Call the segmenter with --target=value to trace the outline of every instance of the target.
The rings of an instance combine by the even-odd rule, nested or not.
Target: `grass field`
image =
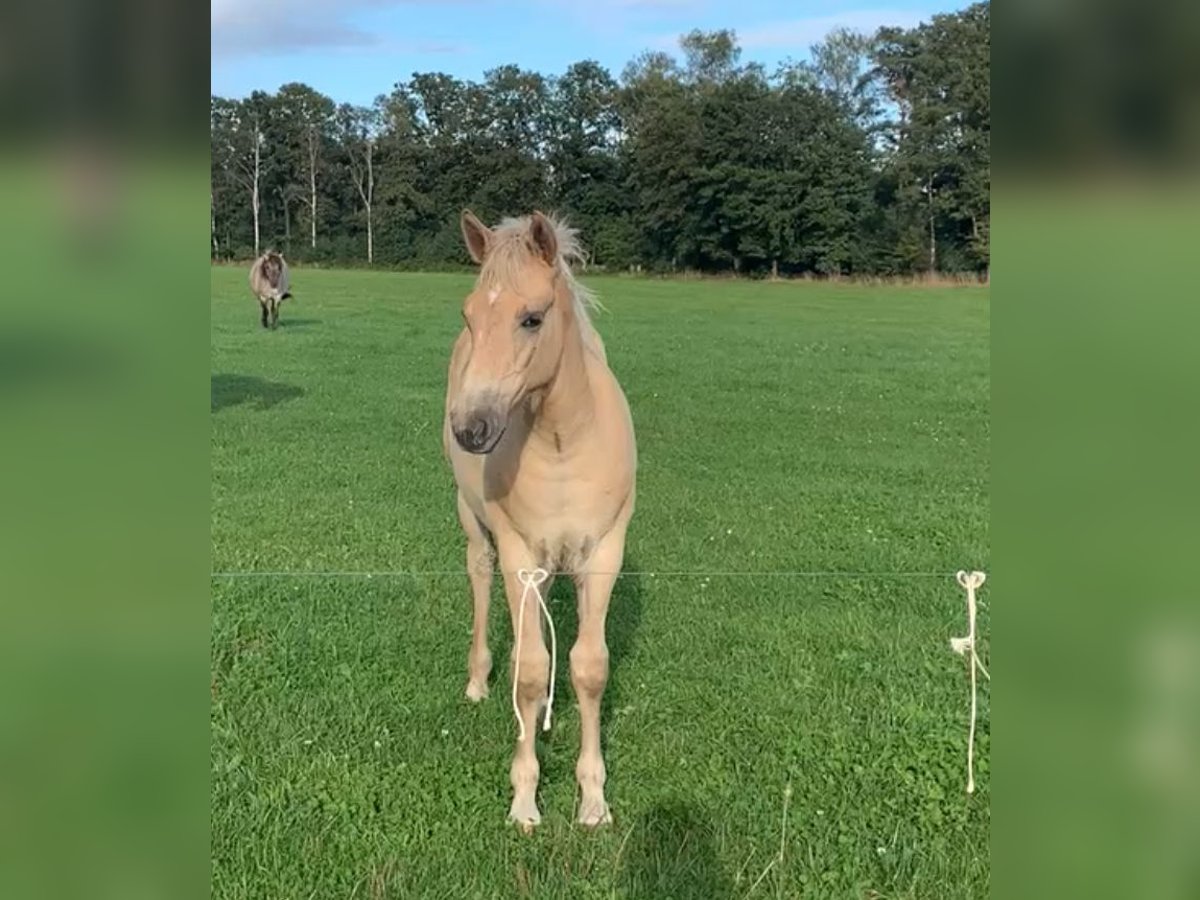
[[[464,700],[470,612],[464,555],[440,433],[445,371],[469,277],[299,270],[277,332],[263,332],[242,268],[212,270],[212,566],[215,572],[427,572],[433,574],[212,579],[212,877],[214,898],[544,897],[721,898],[726,896],[961,899],[989,894],[989,702],[983,689],[975,796],[964,795],[968,679],[947,639],[965,631],[962,593],[948,576],[788,576],[786,572],[939,573],[988,565],[989,305],[987,288],[936,289],[590,279],[610,310],[597,321],[633,409],[640,454],[638,504],[610,617],[611,676],[606,697],[605,743],[614,826],[589,834],[572,825],[578,728],[564,650],[559,659],[560,710],[541,750],[543,828],[528,838],[505,825],[514,724],[506,697],[510,631],[504,602],[492,603],[493,698],[476,707]],[[551,601],[564,649],[575,632],[571,587],[560,582]],[[985,592],[980,624],[986,640],[990,615]]]

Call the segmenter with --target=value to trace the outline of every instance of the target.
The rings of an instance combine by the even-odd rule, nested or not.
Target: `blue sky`
[[[745,60],[761,61],[770,68],[786,58],[806,58],[808,47],[839,24],[868,32],[884,24],[910,26],[936,13],[961,8],[969,0],[870,0],[842,2],[827,0],[580,0],[235,0],[212,0],[211,91],[238,98],[256,89],[272,90],[289,81],[303,81],[341,102],[367,103],[416,71],[440,71],[465,79],[480,79],[486,70],[510,62],[548,75],[560,73],[572,62],[594,58],[617,75],[628,61],[645,49],[674,49],[677,36],[691,29],[733,28],[738,33]]]

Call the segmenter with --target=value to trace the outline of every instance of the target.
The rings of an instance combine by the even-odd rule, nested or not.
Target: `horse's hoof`
[[[577,822],[582,826],[590,829],[613,823],[611,813],[606,802],[602,801],[597,802],[581,807]]]
[[[531,798],[522,802],[514,798],[507,821],[518,826],[524,834],[532,834],[533,830],[541,823],[541,817],[534,800]]]
[[[468,683],[466,690],[466,696],[470,701],[478,703],[489,696],[489,689],[485,681],[479,682],[472,680]]]

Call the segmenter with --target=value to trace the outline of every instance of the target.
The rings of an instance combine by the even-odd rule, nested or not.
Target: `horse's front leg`
[[[570,654],[570,672],[580,709],[581,723],[581,747],[576,772],[581,793],[578,820],[584,826],[595,827],[612,821],[605,795],[606,770],[601,750],[600,733],[600,712],[609,670],[609,657],[606,639],[606,618],[613,586],[623,561],[625,527],[622,522],[600,541],[585,570],[578,578],[579,594],[579,634]]]
[[[472,594],[473,616],[472,638],[468,658],[468,681],[465,695],[472,701],[477,702],[488,696],[488,680],[492,665],[492,658],[488,646],[487,625],[494,560],[494,555],[489,536],[460,493],[457,502],[460,521],[467,536],[467,566]]]
[[[547,699],[549,678],[550,658],[543,639],[540,608],[531,589],[527,594],[518,576],[519,570],[531,570],[538,564],[521,541],[507,542],[499,541],[499,556],[511,615],[514,638],[511,675],[515,681],[517,708],[523,728],[523,736],[519,733],[510,772],[513,795],[509,818],[529,833],[542,820],[535,800],[540,769],[536,754],[536,738],[539,728],[539,715]],[[544,598],[548,595],[553,580],[549,579],[538,587]],[[521,610],[523,596],[525,600],[523,616]]]

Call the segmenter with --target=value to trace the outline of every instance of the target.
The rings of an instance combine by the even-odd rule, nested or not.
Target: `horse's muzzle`
[[[505,432],[505,423],[499,415],[491,412],[471,415],[461,427],[455,425],[453,432],[456,440],[461,448],[467,452],[475,454],[487,454],[493,450]]]

